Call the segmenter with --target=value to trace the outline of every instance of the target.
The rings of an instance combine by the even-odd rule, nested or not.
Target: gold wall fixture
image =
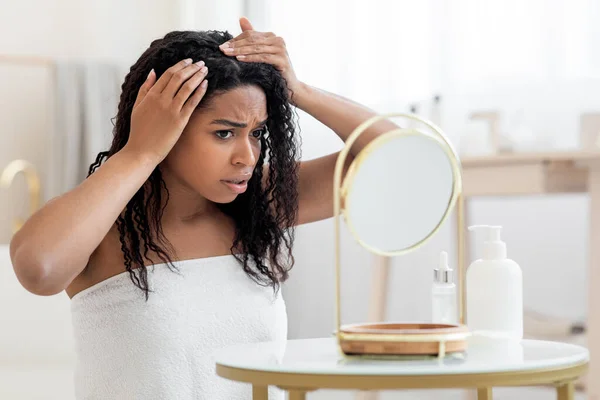
[[[39,209],[41,200],[41,185],[40,178],[33,164],[25,160],[18,159],[11,162],[3,169],[0,175],[0,188],[4,189],[8,189],[11,187],[15,177],[20,173],[24,175],[26,182],[28,191],[30,212],[28,217]],[[24,223],[24,219],[16,218],[13,222],[13,235],[21,228]]]

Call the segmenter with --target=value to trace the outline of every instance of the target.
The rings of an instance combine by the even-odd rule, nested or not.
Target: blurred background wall
[[[517,1],[469,0],[344,0],[234,0],[147,1],[0,0],[0,61],[4,55],[38,58],[44,62],[0,62],[0,168],[18,157],[33,162],[44,181],[51,156],[49,136],[55,122],[56,92],[52,63],[58,60],[78,60],[113,63],[125,72],[153,40],[174,29],[226,29],[238,34],[237,18],[247,14],[258,30],[272,31],[285,38],[298,77],[309,84],[350,97],[381,112],[415,110],[426,118],[434,114],[433,98],[439,95],[439,123],[459,149],[473,149],[473,128],[468,115],[474,111],[495,110],[501,117],[501,132],[515,151],[571,150],[580,148],[580,115],[600,110],[600,57],[595,50],[600,43],[600,4],[592,0]],[[586,296],[588,198],[584,195],[560,195],[540,197],[473,199],[469,217],[473,223],[502,224],[510,256],[523,267],[526,308],[552,317],[577,321],[586,319]],[[39,299],[16,286],[13,272],[3,259],[0,269],[0,356],[0,399],[72,398],[70,369],[72,362],[68,301],[65,295]],[[298,227],[295,251],[297,263],[284,292],[288,305],[290,338],[329,336],[333,328],[333,223],[328,220]],[[429,319],[431,271],[442,249],[455,256],[452,229],[447,225],[433,241],[414,254],[394,260],[388,303],[388,319]],[[343,243],[345,265],[343,292],[347,323],[366,319],[371,257],[346,234]],[[342,145],[337,136],[300,111],[304,160],[339,150]],[[27,214],[26,186],[19,178],[9,191],[0,192],[0,244],[10,241],[12,219]],[[460,391],[387,393],[385,399],[463,398]],[[497,398],[544,399],[554,395],[545,389],[498,391]],[[350,399],[353,395],[341,392],[311,393],[310,399]]]

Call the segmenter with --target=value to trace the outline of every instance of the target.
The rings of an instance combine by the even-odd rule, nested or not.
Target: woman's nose
[[[252,143],[250,137],[245,139],[240,139],[236,144],[235,151],[233,157],[233,164],[238,165],[253,166],[256,164],[256,160],[255,147]]]

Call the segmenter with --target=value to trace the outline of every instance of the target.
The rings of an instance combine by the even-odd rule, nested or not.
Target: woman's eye
[[[216,134],[220,139],[227,139],[231,137],[230,135],[233,135],[232,131],[217,131]]]
[[[262,129],[254,131],[252,134],[254,138],[260,138],[265,135],[266,131],[266,128],[262,128]]]

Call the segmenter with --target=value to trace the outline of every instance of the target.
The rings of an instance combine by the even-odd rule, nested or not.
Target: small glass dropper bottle
[[[448,265],[448,254],[444,250],[440,255],[439,267],[434,269],[434,280],[432,286],[432,322],[444,324],[458,324],[457,307],[456,286],[453,282],[452,277],[452,270]]]

